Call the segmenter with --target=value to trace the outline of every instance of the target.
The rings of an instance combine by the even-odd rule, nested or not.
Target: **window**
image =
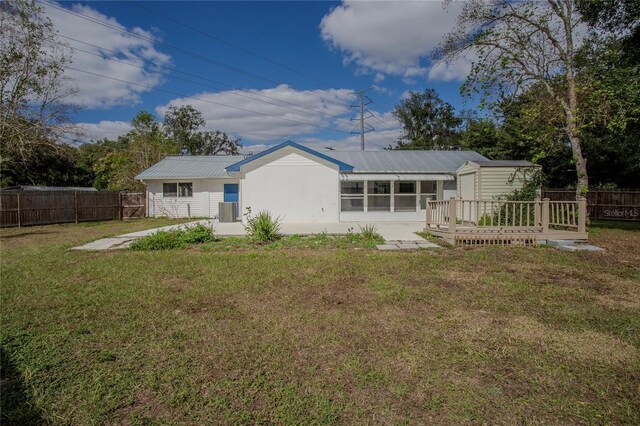
[[[190,183],[163,183],[163,197],[193,197],[193,183],[189,182]]]
[[[192,197],[193,195],[193,184],[191,183],[179,183],[178,186],[178,196],[181,197]]]
[[[368,193],[368,211],[390,211],[391,205],[391,181],[368,181],[367,191]]]
[[[177,195],[177,183],[163,183],[163,197],[176,197]]]
[[[431,200],[437,200],[437,181],[420,181],[420,209],[426,209],[426,201],[428,197]]]
[[[341,182],[341,211],[364,211],[364,181],[349,181],[347,182]]]
[[[416,211],[416,181],[394,181],[394,211]]]

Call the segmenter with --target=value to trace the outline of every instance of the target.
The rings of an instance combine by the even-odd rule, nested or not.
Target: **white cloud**
[[[108,121],[104,120],[97,123],[78,123],[77,125],[82,135],[79,139],[87,141],[96,141],[103,138],[114,140],[119,136],[126,134],[131,130],[131,126],[129,122],[119,121]]]
[[[302,135],[314,133],[319,130],[317,126],[334,127],[348,118],[338,120],[335,116],[348,116],[351,112],[346,108],[354,98],[354,93],[346,89],[336,89],[299,91],[284,84],[271,89],[241,91],[235,90],[216,92],[203,92],[188,98],[177,98],[155,109],[157,113],[163,117],[169,105],[190,105],[202,112],[206,121],[206,128],[211,130],[218,129],[250,141],[274,141],[290,139]]]
[[[109,24],[116,28],[109,28],[42,3],[47,15],[61,35],[101,47],[97,48],[62,37],[61,41],[76,49],[71,67],[139,84],[153,88],[162,82],[162,76],[150,63],[165,65],[171,62],[171,57],[159,51],[154,47],[155,35],[138,27],[128,29],[114,18],[109,17],[86,5],[74,4],[68,10]],[[68,101],[89,108],[106,108],[117,105],[128,105],[140,102],[140,94],[152,89],[124,83],[68,69],[66,75],[75,81],[79,93],[68,98]],[[146,40],[118,30],[127,30],[151,40]],[[136,66],[131,66],[107,59],[113,57]],[[78,48],[99,55],[99,57],[79,51]],[[144,59],[146,63],[131,58]],[[56,7],[64,7],[57,3]],[[141,66],[145,69],[137,68]]]
[[[323,17],[320,26],[322,37],[334,47],[342,51],[345,56],[345,63],[354,63],[363,70],[383,75],[397,75],[410,80],[414,78],[428,75],[428,69],[424,60],[439,43],[444,35],[452,29],[462,6],[460,2],[453,2],[445,9],[443,3],[434,1],[380,2],[367,2],[352,0],[343,0],[342,5],[336,7]]]
[[[382,113],[377,111],[370,111],[374,118],[370,118],[366,121],[375,129],[365,134],[365,150],[380,150],[395,145],[402,131],[400,124],[391,111]],[[360,150],[360,134],[356,134],[342,138],[327,139],[312,137],[302,138],[297,141],[306,146],[321,151],[329,147],[339,151],[356,150]]]
[[[472,66],[472,62],[466,58],[461,58],[454,62],[450,62],[443,60],[438,61],[429,69],[429,73],[428,75],[430,80],[439,81],[448,81],[463,80],[468,76]]]

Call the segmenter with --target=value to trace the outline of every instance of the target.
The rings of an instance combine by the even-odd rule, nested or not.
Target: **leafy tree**
[[[241,146],[239,139],[231,139],[228,134],[218,130],[216,131],[208,131],[199,133],[199,139],[198,154],[205,155],[217,155],[221,154],[230,155],[234,155],[239,154]]]
[[[177,107],[175,106],[170,106],[164,118],[164,129],[167,137],[173,140],[184,154],[199,155],[238,154],[241,147],[240,140],[231,138],[228,134],[219,130],[211,131],[200,131],[199,129],[206,124],[201,112],[189,105]]]
[[[577,195],[588,191],[589,183],[580,127],[584,118],[581,114],[579,96],[580,91],[576,63],[577,48],[581,35],[577,29],[580,24],[580,17],[573,0],[555,0],[520,2],[508,0],[470,0],[464,4],[455,29],[449,33],[441,47],[440,53],[445,60],[455,61],[466,55],[476,56],[469,76],[463,88],[464,93],[479,92],[485,102],[489,103],[520,95],[524,90],[534,84],[545,90],[539,93],[543,105],[562,111],[563,127],[571,147],[577,175]]]
[[[142,189],[143,185],[134,179],[136,175],[159,161],[167,155],[178,153],[178,148],[174,141],[166,137],[162,131],[160,125],[150,113],[143,111],[137,114],[131,121],[133,129],[125,135],[121,136],[115,141],[103,140],[88,146],[83,146],[87,158],[92,157],[89,161],[94,163],[95,181],[93,185],[100,189],[117,190],[137,190]]]
[[[190,105],[177,107],[172,105],[168,109],[165,115],[163,124],[166,135],[174,141],[183,152],[191,154],[197,154],[202,143],[202,139],[198,132],[199,128],[205,125],[205,121],[201,112]]]
[[[74,127],[69,124],[68,117],[76,108],[66,104],[63,100],[74,91],[64,77],[65,65],[71,60],[71,50],[59,40],[51,23],[44,15],[43,9],[31,1],[19,0],[0,3],[0,83],[0,161],[3,169],[23,170],[13,176],[21,179],[25,182],[39,180],[40,171],[34,171],[31,177],[30,172],[40,159],[47,157],[58,156],[68,153],[65,145],[58,143],[59,137],[74,132]]]
[[[435,149],[449,148],[457,146],[459,142],[458,128],[463,120],[456,115],[453,107],[442,100],[434,89],[427,89],[422,92],[410,92],[408,97],[400,102],[394,109],[393,113],[403,126],[403,132],[397,144],[396,149],[414,149],[418,148]]]

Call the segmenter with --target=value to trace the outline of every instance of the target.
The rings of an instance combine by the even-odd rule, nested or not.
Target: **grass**
[[[186,249],[155,251],[76,252],[67,249],[96,238],[167,224],[147,220],[0,230],[2,397],[1,424],[67,424],[120,423],[143,424],[277,423],[281,424],[426,423],[452,424],[573,423],[638,424],[640,420],[640,256],[640,230],[593,226],[592,242],[607,249],[604,253],[568,253],[549,248],[490,247],[470,250],[447,248],[435,251],[379,252],[336,236],[292,237],[256,248],[242,239],[227,239]]]

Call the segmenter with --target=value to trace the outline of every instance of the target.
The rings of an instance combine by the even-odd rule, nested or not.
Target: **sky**
[[[458,109],[472,107],[460,96],[459,89],[471,66],[464,60],[453,65],[430,60],[431,52],[454,25],[461,3],[453,2],[446,7],[439,1],[372,1],[220,2],[122,2],[118,1],[56,2],[40,1],[61,39],[73,49],[73,60],[65,73],[77,88],[77,93],[68,100],[82,107],[74,119],[84,130],[86,140],[117,137],[130,129],[129,123],[138,111],[150,111],[161,121],[168,106],[191,105],[202,112],[209,130],[221,130],[241,139],[244,152],[255,152],[290,139],[317,149],[351,150],[360,148],[357,124],[351,120],[357,113],[357,91],[370,89],[365,93],[372,102],[366,107],[371,116],[366,121],[374,130],[366,134],[366,149],[378,150],[395,143],[399,134],[399,124],[390,112],[409,92],[435,88],[442,98]]]

